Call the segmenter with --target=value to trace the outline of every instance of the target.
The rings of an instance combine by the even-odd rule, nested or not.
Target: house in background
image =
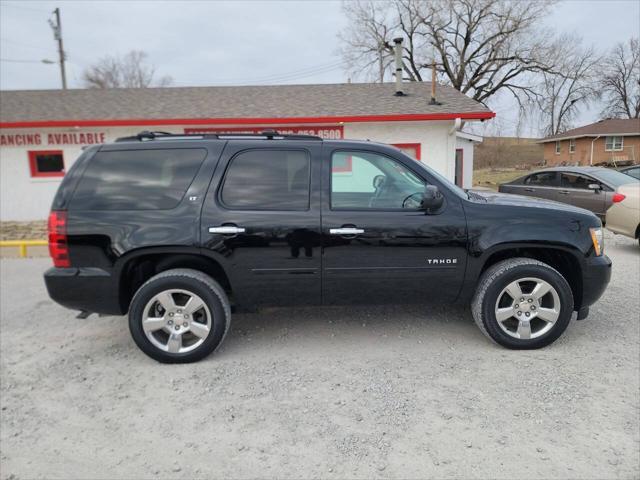
[[[605,119],[592,124],[570,130],[563,133],[547,137],[539,141],[544,147],[544,160],[548,166],[563,165],[598,165],[602,164],[623,165],[631,164],[640,162],[640,119]]]

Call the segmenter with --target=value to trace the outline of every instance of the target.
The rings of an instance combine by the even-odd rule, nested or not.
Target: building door
[[[464,167],[463,169],[464,162],[463,153],[463,149],[456,149],[455,156],[455,184],[463,189],[464,177],[463,179]]]
[[[437,183],[416,173],[408,162],[370,151],[355,150],[349,151],[325,147],[323,155],[322,192],[322,231],[323,239],[322,288],[323,304],[373,303],[420,303],[432,301],[449,301],[457,297],[463,278],[466,260],[466,223],[459,198],[448,198],[441,214],[429,215],[419,209],[419,199],[427,183]],[[351,167],[349,172],[342,171],[347,158]],[[443,191],[445,197],[453,193]]]
[[[223,264],[233,286],[233,295],[239,303],[251,305],[307,305],[321,303],[320,256],[320,142],[289,141],[281,140],[272,148],[256,148],[247,142],[229,141],[223,153],[205,200],[201,222],[201,244]]]

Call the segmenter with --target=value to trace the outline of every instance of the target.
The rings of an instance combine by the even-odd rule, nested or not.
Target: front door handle
[[[533,192],[536,190],[532,188],[526,188],[525,191],[528,192]]]
[[[570,194],[570,191],[564,190],[560,191],[559,190],[559,194],[566,195]]]
[[[224,226],[213,227],[209,227],[208,231],[211,233],[217,234],[230,235],[242,233],[245,233],[245,228],[229,225],[222,225]]]
[[[354,227],[342,227],[340,228],[331,228],[328,232],[332,235],[339,235],[343,236],[350,235],[355,235],[362,234],[364,233],[364,229],[362,229]]]

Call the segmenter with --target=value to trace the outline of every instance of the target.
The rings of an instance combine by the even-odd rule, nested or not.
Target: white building
[[[274,129],[281,133],[299,133],[319,135],[324,138],[366,139],[395,145],[466,189],[471,187],[473,167],[473,142],[482,139],[459,131],[464,122],[488,120],[496,115],[482,105],[449,87],[438,86],[436,105],[430,102],[430,83],[404,83],[402,96],[396,96],[394,84],[348,84],[140,89],[28,91],[0,91],[0,219],[4,221],[45,220],[55,192],[62,178],[86,145],[108,142],[146,130],[156,130],[175,133],[216,132],[260,132],[266,129]]]

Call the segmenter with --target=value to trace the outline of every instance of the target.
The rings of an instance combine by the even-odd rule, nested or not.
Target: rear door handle
[[[536,190],[532,188],[526,188],[525,191],[528,192],[533,192]]]
[[[209,227],[208,231],[210,233],[228,235],[234,234],[245,233],[245,228],[229,225],[222,225],[224,226],[213,227]]]
[[[561,190],[563,191],[559,191],[559,194],[566,195],[570,194],[570,192],[566,190]]]
[[[339,228],[333,228],[328,231],[332,235],[355,235],[362,234],[364,233],[364,229],[357,228],[355,227],[343,227]]]

